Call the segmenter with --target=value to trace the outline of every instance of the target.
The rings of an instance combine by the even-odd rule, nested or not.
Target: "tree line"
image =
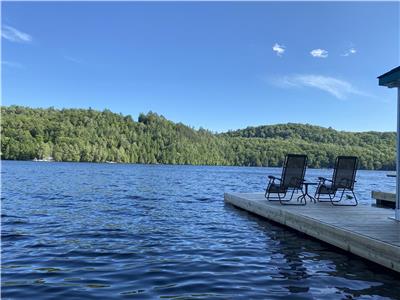
[[[284,124],[254,127],[217,134],[201,128],[197,130],[181,123],[175,123],[155,113],[140,114],[136,122],[131,116],[113,113],[109,110],[99,111],[91,109],[58,109],[50,108],[44,109],[15,106],[2,106],[1,111],[1,158],[7,160],[30,160],[37,158],[53,157],[55,161],[90,162],[102,162],[109,161],[127,163],[162,164],[223,165],[252,166],[281,166],[285,155],[289,153],[306,153],[309,158],[309,168],[325,168],[333,166],[336,156],[341,155],[357,155],[360,159],[360,167],[364,169],[376,169],[395,170],[395,144],[396,136],[394,132],[345,132],[323,127],[300,124]]]

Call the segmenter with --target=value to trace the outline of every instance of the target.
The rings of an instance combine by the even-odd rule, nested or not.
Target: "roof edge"
[[[399,66],[397,67],[396,67],[385,73],[377,77],[377,78],[381,79],[380,78],[388,76],[394,73],[399,72],[400,75],[400,66]]]

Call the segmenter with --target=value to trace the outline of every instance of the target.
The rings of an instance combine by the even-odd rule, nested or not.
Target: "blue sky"
[[[250,126],[292,122],[307,123],[351,131],[377,130],[382,131],[396,130],[396,90],[378,86],[376,77],[399,64],[399,2],[376,3],[370,2],[307,2],[303,3],[269,2],[172,2],[168,3],[118,2],[63,2],[2,2],[2,105],[16,104],[37,107],[71,107],[105,109],[132,115],[136,119],[140,112],[154,111],[174,121],[215,131],[222,131]]]

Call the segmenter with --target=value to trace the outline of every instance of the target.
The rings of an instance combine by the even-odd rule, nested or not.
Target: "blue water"
[[[246,192],[264,190],[267,174],[279,175],[280,168],[216,167],[106,164],[17,162],[2,161],[2,295],[4,299],[92,299],[127,298],[148,299],[161,298],[198,299],[285,299],[289,297],[296,299],[379,299],[400,298],[400,278],[383,268],[243,211],[223,203],[223,191]],[[363,205],[371,205],[370,192],[373,189],[394,190],[394,179],[386,177],[386,172],[360,171],[357,177],[356,192]],[[330,176],[332,170],[307,170],[307,177],[312,180],[321,175]]]

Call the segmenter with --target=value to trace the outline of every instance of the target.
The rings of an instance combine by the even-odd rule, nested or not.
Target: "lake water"
[[[276,168],[215,167],[108,164],[20,162],[2,161],[2,295],[4,299],[92,299],[126,298],[149,299],[159,298],[198,299],[284,299],[290,296],[294,299],[379,299],[400,298],[400,278],[385,269],[295,232],[225,204],[223,200],[224,191],[243,192],[262,191],[266,183],[266,175],[280,175],[281,170]],[[356,191],[362,205],[371,205],[370,194],[372,189],[394,190],[395,179],[386,177],[386,172],[358,171]],[[306,177],[313,181],[319,175],[331,176],[331,170],[307,170]]]

